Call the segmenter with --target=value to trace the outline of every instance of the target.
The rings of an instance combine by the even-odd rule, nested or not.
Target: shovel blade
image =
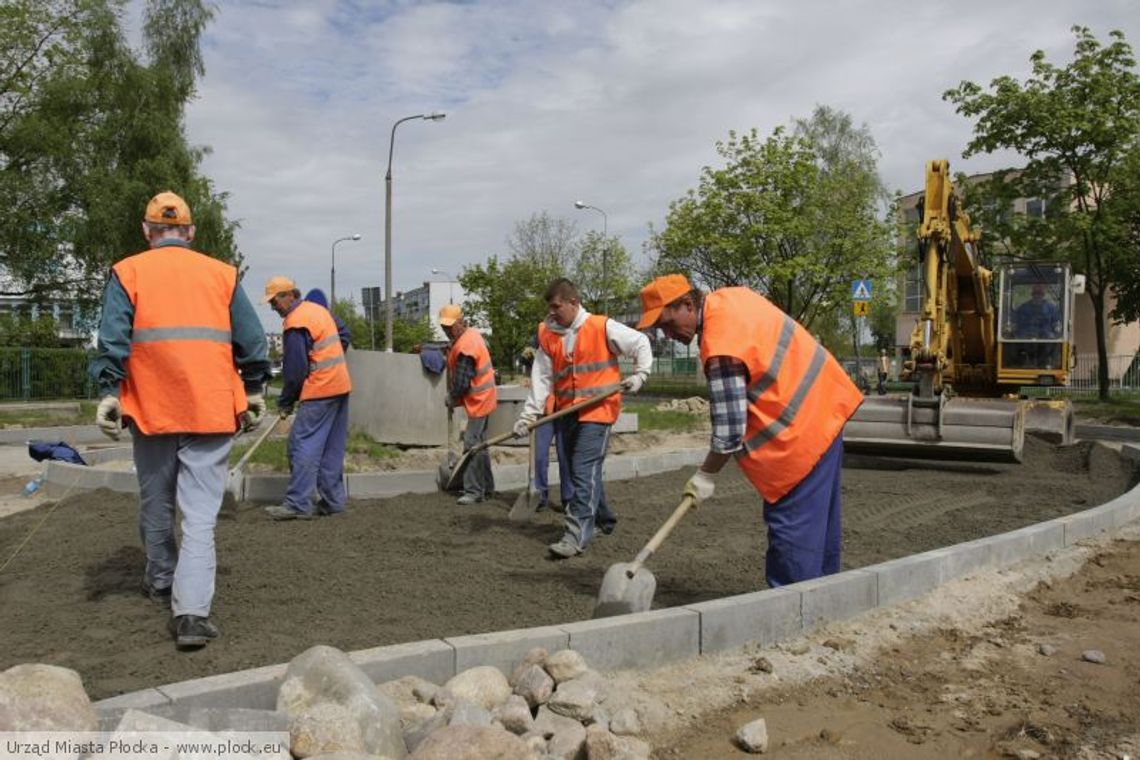
[[[445,460],[438,466],[437,477],[437,484],[440,490],[447,491],[449,482],[450,482],[456,465],[459,459],[458,455],[453,451],[448,450]]]
[[[639,568],[632,579],[627,574],[630,563],[615,563],[606,571],[595,607],[593,618],[601,618],[624,614],[647,611],[651,608],[656,586],[656,580],[652,573],[644,567]]]

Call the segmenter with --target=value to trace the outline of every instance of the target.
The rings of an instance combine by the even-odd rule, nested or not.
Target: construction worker
[[[468,420],[463,436],[464,452],[486,441],[488,417],[497,407],[496,381],[490,355],[485,339],[477,330],[465,325],[460,305],[449,304],[442,307],[438,316],[441,327],[451,342],[447,358],[449,385],[446,403],[449,409],[463,404]],[[494,482],[489,452],[485,449],[472,456],[463,473],[463,493],[457,500],[458,505],[471,505],[482,502],[494,494]]]
[[[744,287],[730,287],[704,294],[680,274],[657,277],[641,291],[642,315],[638,329],[659,328],[670,338],[688,345],[697,336],[709,390],[712,427],[710,449],[702,465],[686,484],[683,492],[698,504],[713,496],[716,475],[732,456],[764,500],[764,519],[768,526],[767,582],[774,587],[838,572],[840,567],[842,428],[864,399],[838,361],[804,328],[762,296]]]
[[[652,368],[652,350],[645,335],[605,316],[590,314],[580,303],[578,290],[571,281],[561,277],[551,283],[544,294],[549,314],[539,328],[539,347],[532,370],[531,387],[523,412],[513,429],[517,436],[526,435],[530,426],[544,411],[548,396],[554,394],[554,410],[617,389],[630,393],[639,391]],[[596,527],[604,534],[612,533],[618,519],[606,502],[602,477],[603,465],[612,426],[620,414],[621,397],[620,392],[591,407],[556,421],[569,459],[574,493],[565,511],[565,532],[561,539],[547,548],[556,560],[580,555],[587,547]],[[618,356],[634,358],[634,373],[622,380],[619,369]]]
[[[266,507],[266,513],[274,520],[311,519],[314,514],[335,515],[344,512],[347,496],[343,471],[348,432],[348,407],[351,382],[345,360],[344,346],[332,313],[315,302],[301,300],[301,294],[292,279],[277,275],[266,282],[264,299],[283,319],[283,388],[278,400],[279,414],[286,418],[300,404],[289,435],[288,450],[291,476],[283,504]],[[312,498],[315,489],[323,502],[314,509]]]
[[[140,493],[139,527],[147,561],[141,590],[152,600],[172,607],[170,628],[179,649],[198,648],[219,637],[219,630],[209,618],[215,587],[215,525],[224,494],[228,457],[239,423],[249,428],[258,422],[267,408],[261,391],[270,374],[264,330],[231,265],[190,250],[195,230],[187,203],[171,191],[156,195],[147,205],[142,228],[150,249],[115,263],[105,288],[96,354],[89,369],[102,394],[95,420],[104,433],[117,440],[125,424],[130,428]],[[176,504],[182,515],[180,548],[174,528]]]
[[[885,383],[887,381],[891,365],[890,360],[885,349],[881,349],[880,354],[877,361],[878,379],[877,391],[878,395],[886,395],[886,390]]]
[[[348,327],[328,304],[327,298],[322,289],[317,288],[313,288],[305,294],[304,300],[317,304],[329,310],[335,323],[342,348],[347,351],[351,344],[351,335]]]

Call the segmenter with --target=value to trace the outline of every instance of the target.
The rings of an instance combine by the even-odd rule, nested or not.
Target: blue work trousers
[[[608,531],[616,524],[617,518],[606,502],[603,480],[603,467],[612,425],[590,422],[580,422],[576,416],[561,418],[555,422],[561,424],[565,450],[569,453],[572,481],[574,492],[565,512],[566,538],[574,542],[583,551],[592,538],[595,526]]]
[[[549,500],[549,458],[551,443],[554,442],[557,453],[559,469],[559,482],[561,501],[562,505],[569,505],[574,493],[570,460],[565,444],[565,433],[559,425],[560,419],[553,422],[542,425],[535,430],[534,490],[540,494],[541,503],[546,504]]]
[[[836,573],[840,570],[841,540],[841,469],[843,454],[841,433],[805,478],[776,503],[765,502],[763,513],[768,529],[768,547],[766,559],[766,576],[769,587],[776,587]]]
[[[347,496],[344,480],[344,463],[348,431],[348,411],[349,395],[302,401],[298,407],[288,441],[291,476],[284,503],[286,507],[309,515],[313,510],[312,498],[315,489],[324,501],[324,509],[328,514],[344,511]]]

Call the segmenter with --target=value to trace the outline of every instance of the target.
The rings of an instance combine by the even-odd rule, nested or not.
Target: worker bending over
[[[318,515],[335,515],[344,512],[347,496],[344,480],[344,462],[348,432],[348,407],[351,384],[344,352],[348,342],[347,335],[341,335],[329,310],[311,301],[302,301],[300,292],[290,278],[279,276],[270,279],[265,288],[264,300],[283,318],[283,388],[278,400],[279,412],[283,418],[292,413],[296,404],[300,403],[289,437],[290,480],[283,505],[267,506],[266,511],[273,520],[312,519],[315,510]],[[324,502],[314,510],[312,498],[315,489]]]
[[[668,337],[688,345],[696,336],[709,390],[712,427],[710,450],[701,466],[685,485],[685,493],[699,504],[713,495],[716,475],[732,456],[764,500],[764,519],[768,526],[767,583],[774,587],[835,573],[840,569],[842,429],[864,399],[841,366],[808,331],[758,293],[742,287],[728,287],[705,295],[680,274],[656,278],[640,292],[643,313],[638,329],[660,328]]]
[[[648,338],[643,334],[605,316],[591,314],[580,305],[578,290],[570,280],[561,277],[550,284],[544,295],[549,314],[539,328],[539,348],[532,367],[531,388],[521,416],[514,426],[515,435],[523,436],[543,411],[548,396],[554,395],[554,411],[618,388],[634,394],[641,388],[652,367],[652,354]],[[593,406],[555,421],[569,458],[573,484],[573,495],[565,510],[565,532],[561,539],[547,548],[555,558],[569,558],[581,554],[589,544],[596,527],[607,535],[615,529],[617,517],[606,502],[602,474],[611,428],[620,413],[622,394],[618,393]],[[634,373],[621,380],[618,356],[634,358]]]
[[[229,453],[239,422],[251,429],[265,412],[262,389],[270,374],[265,333],[231,265],[190,250],[195,230],[188,204],[173,192],[162,192],[148,202],[142,228],[151,249],[118,261],[113,267],[104,292],[96,355],[89,370],[101,393],[95,421],[104,433],[117,440],[125,424],[130,427],[140,495],[139,528],[147,559],[141,589],[153,601],[172,606],[170,628],[179,649],[200,648],[221,635],[209,617],[215,588],[215,528],[224,493]],[[177,544],[174,523],[176,507],[181,510],[181,547]]]
[[[497,394],[491,357],[484,338],[477,330],[466,325],[459,305],[448,304],[439,311],[439,323],[451,342],[447,359],[449,387],[446,403],[449,409],[462,404],[468,419],[463,438],[464,452],[486,441],[488,417],[497,407]],[[484,448],[472,457],[463,474],[463,493],[456,502],[460,505],[472,505],[483,501],[494,494],[494,482],[489,452]]]

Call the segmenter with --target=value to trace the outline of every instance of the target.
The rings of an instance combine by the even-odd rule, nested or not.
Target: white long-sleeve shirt
[[[613,319],[606,319],[606,337],[610,348],[614,353],[635,360],[634,373],[644,381],[650,373],[652,366],[652,352],[648,336]],[[547,398],[553,390],[553,359],[540,345],[536,353],[531,372],[531,387],[522,414],[526,418],[534,419],[543,415]],[[545,322],[546,327],[557,334],[562,335],[564,355],[572,357],[578,331],[591,314],[581,305],[570,327],[562,327],[548,317]]]

